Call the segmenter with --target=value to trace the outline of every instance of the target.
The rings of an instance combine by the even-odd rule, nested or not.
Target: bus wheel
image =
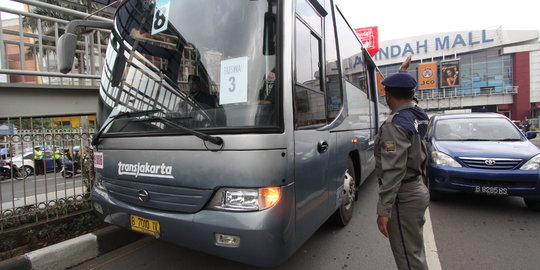
[[[340,226],[344,226],[348,224],[351,219],[353,215],[355,198],[357,193],[357,189],[355,175],[355,169],[352,161],[349,157],[347,168],[344,173],[344,177],[342,198],[340,207],[336,211],[331,218],[332,223]]]

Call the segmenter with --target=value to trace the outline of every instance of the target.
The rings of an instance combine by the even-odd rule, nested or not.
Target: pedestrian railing
[[[25,226],[31,226],[91,210],[90,191],[94,180],[93,163],[93,151],[90,144],[92,129],[42,129],[22,130],[11,133],[0,135],[0,154],[7,168],[12,167],[11,171],[0,176],[0,234],[19,229]],[[38,147],[43,150],[43,159],[36,160],[34,150]],[[23,169],[23,174],[14,178],[14,166]],[[36,156],[40,156],[39,151]]]

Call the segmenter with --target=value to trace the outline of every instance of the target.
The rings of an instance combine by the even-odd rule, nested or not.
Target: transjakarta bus
[[[372,60],[332,0],[237,0],[233,1],[215,0],[127,0],[120,5],[115,16],[99,93],[98,121],[102,129],[94,136],[96,181],[91,195],[95,209],[107,222],[194,249],[244,263],[261,266],[274,266],[284,261],[296,250],[328,219],[345,226],[352,218],[358,187],[374,170],[374,140],[382,113],[388,110],[379,105],[377,86],[378,71]]]

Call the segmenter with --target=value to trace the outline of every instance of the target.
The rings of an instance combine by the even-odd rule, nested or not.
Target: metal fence
[[[44,124],[42,119],[18,119],[14,121],[9,121],[3,124],[14,127],[0,136],[0,155],[2,162],[2,174],[0,178],[0,234],[69,216],[92,210],[89,193],[94,180],[93,163],[93,151],[90,145],[91,135],[94,131],[85,125],[79,128],[65,129],[54,127],[54,123]],[[42,150],[43,159],[37,160],[40,154],[36,149]],[[29,123],[35,127],[31,129],[23,128]]]
[[[110,33],[106,30],[94,30],[82,33],[78,43],[73,71],[67,74],[63,74],[57,71],[56,54],[56,44],[69,20],[89,18],[93,20],[110,21],[115,9],[98,4],[90,0],[76,1],[64,0],[60,2],[64,7],[54,5],[34,0],[11,0],[27,5],[29,11],[15,10],[6,5],[6,0],[2,0],[4,4],[0,6],[0,55],[0,83],[7,83],[36,84],[44,86],[75,85],[95,86],[99,85],[99,77],[104,61],[106,47]],[[55,18],[42,14],[55,14]]]

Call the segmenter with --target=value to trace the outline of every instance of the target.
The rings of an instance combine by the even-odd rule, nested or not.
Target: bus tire
[[[331,223],[340,226],[345,226],[349,223],[353,216],[355,199],[357,192],[356,177],[355,168],[352,160],[349,156],[347,167],[344,173],[343,181],[343,198],[341,204],[334,214],[331,217]]]

